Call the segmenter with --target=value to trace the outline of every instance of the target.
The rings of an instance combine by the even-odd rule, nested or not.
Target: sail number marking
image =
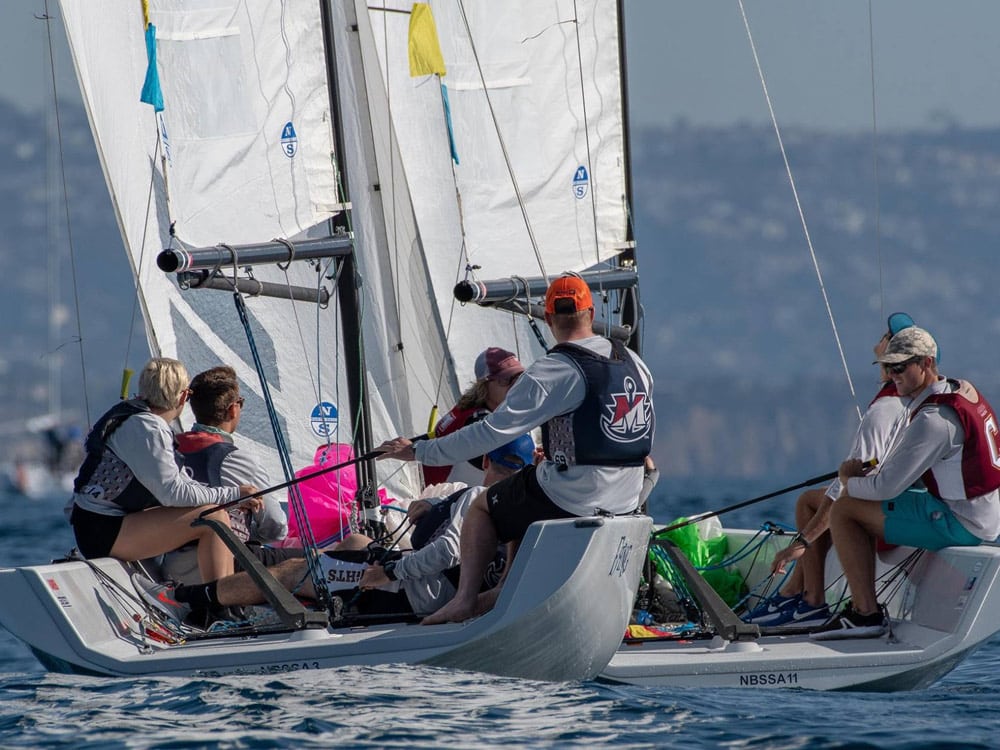
[[[761,673],[739,674],[739,685],[742,687],[761,687],[798,685],[798,672],[790,672],[788,673]]]

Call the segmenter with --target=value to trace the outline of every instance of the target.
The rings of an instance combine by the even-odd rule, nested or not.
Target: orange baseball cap
[[[545,298],[545,313],[550,314],[570,314],[592,308],[593,302],[590,289],[586,282],[579,276],[566,274],[557,278],[549,285]]]

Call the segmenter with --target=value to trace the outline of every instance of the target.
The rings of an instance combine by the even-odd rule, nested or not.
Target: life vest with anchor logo
[[[637,366],[620,341],[612,340],[611,357],[604,357],[586,348],[569,343],[558,344],[549,352],[565,354],[580,370],[586,383],[586,396],[577,409],[552,419],[542,425],[544,454],[562,470],[574,465],[641,466],[651,450],[654,427],[654,409]]]
[[[107,447],[107,443],[116,430],[131,416],[151,411],[143,400],[133,399],[118,403],[106,412],[95,424],[85,440],[86,457],[74,482],[74,492],[111,502],[129,513],[160,505],[154,495],[136,479],[130,468]]]

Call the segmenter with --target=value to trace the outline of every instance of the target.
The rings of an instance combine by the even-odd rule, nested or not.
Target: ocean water
[[[833,748],[883,748],[998,747],[1000,738],[1000,639],[992,640],[929,690],[895,694],[829,693],[743,689],[655,689],[587,683],[544,683],[406,665],[303,672],[281,677],[112,679],[47,674],[22,644],[0,630],[0,747],[151,748],[509,747],[572,747],[594,745],[622,747]],[[62,497],[36,500],[0,495],[0,565],[40,563],[67,551],[72,541],[61,515]],[[780,487],[690,483],[659,488],[651,508],[658,521],[724,507]],[[790,521],[793,494],[724,516],[727,525],[758,525],[762,520]]]

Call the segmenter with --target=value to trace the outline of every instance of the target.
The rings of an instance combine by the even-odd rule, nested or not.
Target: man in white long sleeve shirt
[[[1000,534],[1000,451],[997,444],[997,419],[991,407],[969,382],[941,378],[936,367],[937,344],[927,331],[913,326],[895,335],[879,361],[886,366],[901,397],[910,399],[911,421],[877,472],[872,475],[859,459],[851,459],[841,464],[839,477],[844,489],[831,514],[830,524],[833,541],[852,594],[852,602],[830,624],[813,635],[815,639],[878,637],[888,626],[876,600],[873,536],[883,536],[887,542],[933,550],[948,546],[975,546]],[[908,489],[919,480],[927,487],[927,493]]]
[[[510,544],[511,555],[530,524],[541,520],[591,515],[601,511],[619,514],[635,511],[642,486],[645,457],[649,454],[653,435],[652,377],[642,360],[619,343],[592,334],[594,307],[589,287],[578,275],[565,275],[553,281],[546,294],[546,321],[559,345],[530,366],[512,386],[503,403],[488,416],[445,437],[411,444],[405,437],[385,442],[383,457],[448,465],[491,450],[516,435],[542,425],[545,459],[505,480],[474,501],[463,528],[461,540],[462,574],[457,595],[441,610],[425,620],[426,624],[464,620],[491,608],[499,592],[498,588],[479,597],[479,582],[498,541]]]
[[[234,442],[234,436],[243,415],[245,400],[240,391],[238,378],[234,369],[224,364],[199,373],[191,380],[189,404],[196,420],[190,431],[177,434],[176,439],[185,464],[196,480],[211,487],[250,485],[265,487],[270,484],[266,471],[254,460],[248,451],[239,449]],[[278,500],[266,495],[262,509],[252,514],[241,508],[229,508],[231,526],[235,534],[244,542],[267,544],[284,538],[287,534],[287,517]],[[264,560],[267,565],[278,560]]]
[[[491,486],[533,462],[534,443],[529,435],[522,436],[488,454],[483,458],[485,486],[471,487],[447,497],[430,502],[417,500],[409,506],[408,515],[416,522],[411,537],[417,549],[383,565],[376,563],[365,571],[359,583],[362,589],[383,586],[398,580],[413,612],[423,615],[432,613],[449,601],[455,594],[456,567],[460,565],[460,536],[464,519],[475,498]],[[497,584],[504,565],[504,556],[495,554],[493,562],[484,575],[481,587],[490,588]],[[431,530],[430,539],[426,538],[426,530]]]
[[[788,564],[795,561],[795,567],[780,589],[762,601],[743,617],[744,621],[771,627],[790,625],[798,627],[825,623],[831,617],[826,601],[825,569],[826,557],[832,543],[829,531],[829,518],[833,503],[839,498],[842,488],[839,479],[835,479],[826,489],[806,490],[797,500],[795,511],[798,533],[788,545],[777,553],[772,563],[772,571],[777,574],[784,573]],[[909,421],[911,399],[900,397],[885,367],[880,365],[880,389],[863,415],[847,458],[855,458],[880,464]],[[888,329],[872,350],[877,358],[883,355],[893,335],[915,324],[907,313],[895,313],[888,318]]]
[[[250,485],[265,487],[270,484],[266,471],[253,459],[248,451],[239,449],[233,438],[243,414],[245,399],[241,394],[238,377],[233,368],[224,364],[199,373],[191,380],[189,404],[196,421],[190,430],[176,435],[175,439],[184,463],[185,472],[201,483],[211,487]],[[263,507],[253,512],[237,507],[228,508],[230,525],[234,533],[266,567],[292,557],[301,557],[303,553],[299,547],[275,548],[264,546],[285,537],[288,530],[286,514],[277,499],[270,495],[263,497]],[[163,556],[160,577],[191,584],[202,580],[195,564],[195,549],[190,543]],[[238,558],[235,570],[243,569]]]

